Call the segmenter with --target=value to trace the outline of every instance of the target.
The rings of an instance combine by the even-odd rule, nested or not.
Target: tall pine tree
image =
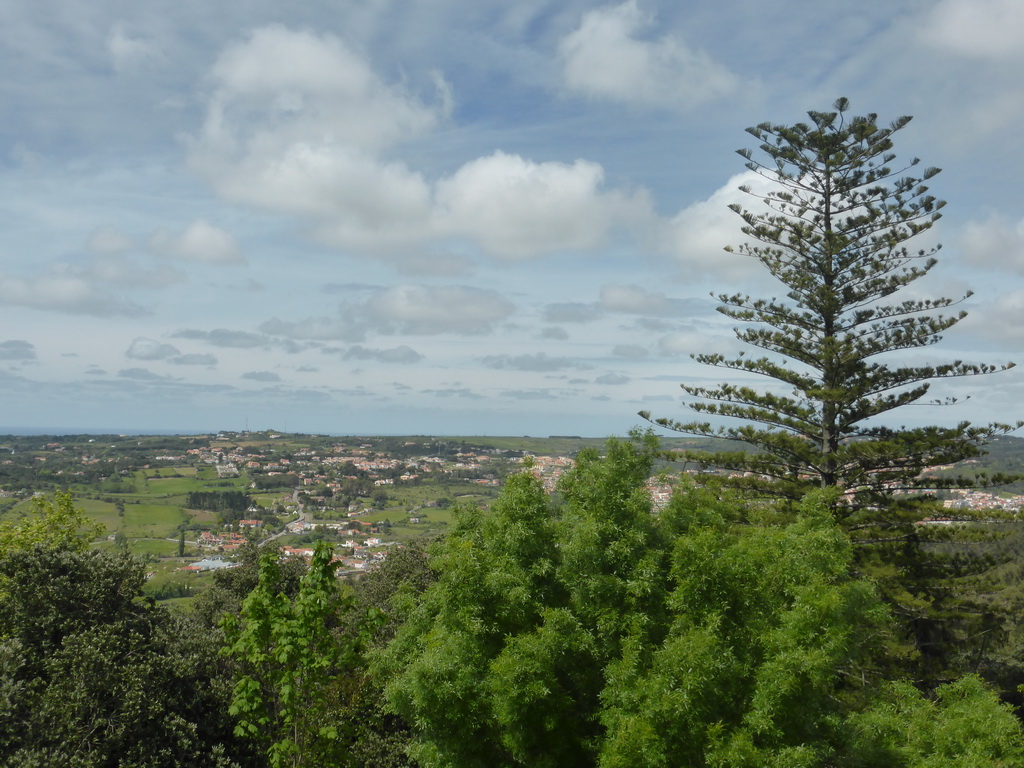
[[[933,544],[952,535],[950,527],[916,525],[935,502],[929,490],[1001,481],[997,478],[943,477],[928,471],[981,455],[986,442],[1015,428],[1004,424],[894,428],[889,421],[893,410],[924,400],[933,381],[986,374],[1012,367],[956,362],[923,364],[914,353],[939,341],[967,313],[953,308],[969,297],[893,300],[894,295],[933,269],[939,247],[912,248],[910,242],[934,226],[945,203],[929,194],[927,183],[940,169],[917,170],[918,159],[897,164],[892,137],[911,121],[908,116],[880,126],[875,115],[849,117],[847,99],[839,99],[831,112],[809,112],[810,122],[784,126],[766,122],[746,130],[759,142],[760,153],[739,149],[749,169],[773,183],[768,193],[742,188],[757,201],[752,210],[734,204],[749,241],[729,250],[758,260],[781,287],[782,297],[757,298],[742,294],[720,294],[718,311],[744,325],[734,330],[739,339],[761,351],[754,356],[693,355],[699,363],[774,380],[769,389],[727,382],[713,388],[681,384],[697,414],[739,422],[723,427],[706,420],[653,419],[657,424],[679,432],[744,442],[754,450],[684,453],[685,460],[732,472],[728,481],[753,493],[796,500],[816,486],[841,489],[833,510],[838,520],[863,544],[859,565],[873,572],[913,628],[919,649],[935,649],[942,658],[978,628],[954,630],[936,617],[972,615],[959,600],[965,589],[954,546]]]
[[[698,399],[688,405],[699,414],[740,419],[738,426],[715,426],[707,421],[654,420],[657,424],[679,432],[741,441],[755,447],[755,452],[693,452],[685,457],[704,465],[747,473],[741,484],[794,499],[813,486],[842,488],[850,515],[864,509],[895,511],[897,494],[957,484],[957,480],[923,476],[921,471],[978,456],[987,440],[1012,429],[1007,425],[893,428],[879,421],[893,410],[922,400],[934,380],[991,373],[1011,367],[955,362],[933,365],[906,363],[891,355],[929,346],[941,340],[941,334],[964,318],[967,312],[941,313],[971,296],[890,302],[888,298],[932,270],[939,246],[911,251],[907,242],[931,228],[945,203],[931,196],[924,182],[940,171],[935,167],[908,174],[920,162],[916,159],[894,169],[893,136],[912,119],[902,116],[887,127],[879,126],[876,115],[847,117],[848,100],[839,98],[832,112],[809,112],[810,122],[790,126],[764,123],[746,130],[757,139],[766,158],[760,159],[750,150],[739,150],[749,169],[775,183],[775,188],[764,194],[741,188],[760,202],[755,211],[731,205],[744,221],[743,232],[753,241],[726,250],[755,258],[783,286],[785,299],[721,293],[719,312],[746,325],[735,330],[738,338],[767,354],[730,358],[718,353],[693,355],[701,364],[764,376],[786,386],[768,391],[730,383],[711,388],[682,384],[683,391]]]

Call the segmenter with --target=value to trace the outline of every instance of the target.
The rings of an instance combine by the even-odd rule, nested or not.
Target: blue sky
[[[718,384],[723,372],[695,365],[690,353],[739,350],[710,292],[776,292],[758,266],[721,250],[743,240],[728,203],[742,202],[744,127],[762,122],[794,122],[846,95],[855,114],[915,115],[896,140],[899,156],[944,168],[930,186],[949,205],[927,243],[942,242],[939,267],[907,290],[907,298],[974,294],[964,305],[971,313],[940,345],[891,362],[960,359],[993,363],[1021,360],[1024,343],[1024,157],[1018,140],[1024,113],[1024,5],[1015,0],[870,0],[860,3],[636,0],[607,4],[579,0],[278,2],[7,0],[0,36],[0,403],[0,428],[204,430],[245,428],[350,434],[622,434],[638,424],[637,410],[684,419],[678,382]],[[904,408],[898,424],[1020,419],[1023,375],[1015,371],[936,385],[933,393],[971,395],[953,408]]]

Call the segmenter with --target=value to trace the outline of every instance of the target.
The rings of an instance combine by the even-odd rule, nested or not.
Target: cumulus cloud
[[[470,335],[489,333],[496,325],[509,317],[515,309],[513,304],[495,292],[467,286],[441,286],[399,285],[381,292],[367,300],[363,308],[376,329],[382,332],[396,332],[415,335],[427,335],[447,333]]]
[[[567,35],[559,44],[559,53],[562,61],[564,82],[569,89],[594,97],[626,103],[675,109],[686,109],[730,93],[737,87],[737,79],[729,70],[706,53],[692,48],[678,37],[668,34],[656,40],[641,39],[640,35],[655,22],[653,17],[643,14],[634,0],[587,12],[583,17],[579,28]]]
[[[439,81],[439,102],[429,106],[402,86],[385,83],[355,51],[334,35],[291,30],[275,24],[252,31],[247,38],[226,48],[214,66],[210,78],[214,86],[202,131],[192,142],[190,162],[226,198],[278,211],[317,216],[324,221],[319,233],[324,239],[345,245],[373,245],[381,237],[396,245],[408,242],[410,229],[418,235],[429,213],[429,189],[422,177],[399,162],[380,160],[381,149],[422,134],[435,126],[448,112],[447,88]]]
[[[272,26],[254,30],[246,39],[228,47],[213,67],[205,121],[190,147],[190,163],[225,199],[310,219],[313,236],[327,245],[375,254],[414,274],[466,274],[472,263],[464,256],[445,250],[449,242],[469,239],[494,258],[520,259],[563,250],[589,248],[601,244],[615,228],[645,222],[653,216],[650,200],[643,190],[604,189],[604,169],[597,163],[579,159],[572,163],[538,162],[501,151],[472,160],[434,183],[394,154],[397,145],[434,130],[450,113],[451,99],[447,84],[435,77],[438,96],[429,104],[403,86],[383,81],[364,59],[339,38]]]
[[[942,0],[933,6],[920,29],[924,40],[945,50],[965,56],[984,59],[1001,60],[1016,60],[1024,58],[1024,50],[1020,43],[1020,31],[1024,26],[1024,6],[1017,0]]]
[[[661,316],[680,315],[682,308],[678,302],[674,302],[666,297],[663,293],[651,292],[639,286],[631,285],[607,285],[602,287],[598,306],[603,310],[609,312]]]
[[[158,360],[164,360],[180,355],[179,350],[171,344],[162,343],[155,340],[143,337],[137,337],[132,342],[125,354],[130,359],[153,361]]]
[[[687,329],[667,334],[659,338],[657,342],[658,355],[669,357],[674,357],[716,351],[720,351],[726,354],[732,354],[739,343],[733,338],[691,329]]]
[[[145,259],[133,258],[123,252],[134,244],[115,230],[101,229],[94,232],[87,245],[94,255],[83,263],[54,262],[43,273],[34,275],[18,275],[0,272],[0,303],[62,313],[100,317],[135,316],[149,314],[150,310],[120,293],[126,289],[158,289],[186,280],[182,273],[166,265],[153,265]]]
[[[273,318],[259,326],[265,333],[286,338],[323,341],[340,340],[351,342],[362,341],[371,332],[380,334],[433,335],[442,334],[477,335],[492,332],[497,324],[508,318],[515,309],[513,304],[495,292],[468,286],[429,286],[405,284],[373,291],[365,300],[341,303],[337,316],[316,317],[295,321]]]
[[[631,380],[630,377],[622,374],[614,373],[608,373],[595,378],[595,383],[605,385],[622,385],[627,383]]]
[[[181,234],[176,235],[164,229],[156,231],[150,238],[149,246],[155,253],[168,258],[214,264],[240,264],[246,262],[234,238],[227,232],[210,224],[204,220],[200,219],[190,224]]]
[[[566,357],[549,357],[544,351],[539,353],[518,355],[500,355],[488,356],[481,358],[481,362],[485,365],[492,368],[536,372],[548,372],[576,368],[580,366]]]
[[[975,335],[978,340],[976,344],[980,347],[991,346],[995,348],[1006,348],[1016,352],[1024,341],[1024,290],[1002,292],[994,301],[985,302],[973,310],[957,327],[959,331]]]
[[[352,48],[335,35],[291,30],[278,24],[252,30],[245,39],[228,46],[216,62],[210,76],[216,87],[210,106],[205,136],[226,140],[230,146],[240,149],[229,129],[241,129],[242,121],[227,123],[228,116],[260,116],[268,108],[275,119],[269,123],[258,120],[249,124],[249,147],[255,150],[292,145],[297,140],[320,134],[325,144],[345,145],[379,149],[421,134],[435,125],[449,110],[447,86],[440,85],[441,104],[428,107],[401,85],[386,84]]]
[[[36,353],[34,345],[24,340],[7,340],[0,343],[0,360],[18,360],[23,361],[36,359]]]
[[[354,345],[344,355],[344,359],[373,360],[389,363],[414,363],[423,359],[423,355],[405,345],[389,349],[373,349],[364,347],[360,345]]]
[[[977,265],[992,268],[1024,273],[1024,219],[1015,223],[998,214],[993,214],[983,221],[970,221],[964,226],[960,241],[962,251],[968,261]]]
[[[747,186],[756,194],[763,194],[773,187],[771,182],[755,173],[748,171],[733,177],[706,200],[695,203],[682,210],[662,227],[658,237],[658,248],[676,259],[681,269],[689,278],[708,277],[724,280],[742,280],[762,272],[762,267],[753,259],[724,251],[725,247],[738,245],[746,239],[741,231],[742,219],[728,207],[734,203],[756,212],[758,207],[757,199],[739,189]]]
[[[32,277],[23,277],[0,272],[0,303],[41,310],[77,315],[88,315],[100,317],[127,316],[134,317],[148,313],[143,307],[130,300],[120,297],[101,285],[88,274],[67,268],[54,268],[46,274]]]
[[[646,194],[602,190],[604,171],[599,164],[582,160],[570,164],[550,162],[538,163],[500,152],[466,163],[453,175],[440,181],[437,186],[438,218],[440,231],[474,238],[488,253],[505,258],[523,258],[554,250],[583,249],[598,246],[616,223],[640,222],[651,216],[651,204]]]

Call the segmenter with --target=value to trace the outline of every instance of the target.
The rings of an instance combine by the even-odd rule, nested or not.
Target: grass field
[[[153,468],[141,470],[143,477],[151,479],[156,478],[167,477],[166,478],[179,476],[195,478],[197,471],[196,467],[186,466],[176,466],[172,467],[167,467]]]
[[[182,571],[181,568],[190,563],[191,559],[180,560],[176,559],[170,559],[147,565],[147,572],[153,574],[147,581],[144,587],[144,593],[153,594],[170,586],[180,585],[190,590],[192,596],[199,593],[211,583],[213,578],[213,572],[194,573]],[[176,597],[162,602],[162,604],[175,604],[179,606],[186,606],[191,601],[191,597]]]

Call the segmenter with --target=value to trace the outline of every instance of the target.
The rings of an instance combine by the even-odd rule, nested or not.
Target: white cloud
[[[684,330],[671,333],[659,338],[657,343],[658,353],[662,356],[673,357],[717,351],[721,351],[725,354],[731,354],[738,344],[734,339],[693,330]]]
[[[158,288],[186,281],[185,274],[169,266],[160,264],[151,266],[143,260],[130,258],[121,254],[98,254],[85,269],[76,270],[68,268],[69,272],[75,273],[87,280],[101,282],[126,288]]]
[[[465,164],[453,175],[437,184],[439,230],[469,236],[491,254],[508,258],[523,258],[554,250],[593,248],[601,244],[612,227],[619,223],[639,223],[651,216],[650,200],[644,192],[602,191],[604,172],[599,164],[583,160],[570,164],[550,162],[537,163],[499,151]]]
[[[150,237],[149,246],[151,250],[160,255],[168,258],[215,264],[243,264],[245,260],[234,238],[227,232],[210,224],[204,220],[200,219],[192,223],[178,236],[164,229],[158,230]]]
[[[41,310],[103,317],[118,316],[138,316],[146,313],[137,303],[116,296],[82,274],[64,270],[54,270],[47,274],[35,277],[23,277],[0,273],[0,303]]]
[[[604,311],[620,313],[661,316],[675,315],[680,313],[680,308],[676,305],[662,293],[651,292],[641,287],[633,285],[606,285],[601,288],[598,306]]]
[[[1016,353],[1024,342],[1024,289],[999,294],[994,301],[987,301],[972,309],[968,316],[957,326],[959,331],[974,335],[977,339],[976,346],[982,347],[1006,348]]]
[[[366,302],[365,311],[375,327],[383,332],[395,332],[417,335],[451,333],[469,335],[489,333],[496,324],[508,318],[514,310],[514,304],[494,292],[467,286],[433,286],[399,285],[381,292]]]
[[[705,52],[692,49],[678,37],[666,35],[656,40],[642,40],[638,35],[653,24],[653,18],[641,13],[636,0],[629,0],[619,5],[602,8],[584,13],[580,26],[560,42],[559,51],[564,67],[563,77],[567,87],[590,96],[628,103],[676,109],[685,109],[732,92],[738,84],[735,76]]]
[[[335,35],[290,30],[278,24],[252,30],[247,39],[229,46],[214,65],[210,76],[216,88],[210,107],[204,138],[225,140],[228,146],[258,155],[277,155],[281,149],[313,138],[325,146],[355,146],[374,151],[418,135],[432,128],[446,113],[449,105],[445,87],[441,88],[441,104],[429,107],[401,86],[384,83],[355,51]],[[249,124],[243,147],[239,133],[245,124],[236,119],[245,115],[272,118]]]
[[[355,52],[336,36],[294,31],[276,25],[254,30],[248,38],[227,48],[214,66],[210,77],[215,88],[208,102],[206,119],[200,136],[192,141],[190,163],[227,199],[284,212],[303,214],[325,219],[318,236],[333,244],[364,247],[402,244],[421,236],[429,213],[429,190],[422,177],[400,162],[381,160],[379,152],[397,143],[425,133],[445,117],[450,106],[446,88],[441,86],[439,104],[428,105],[402,87],[383,82]]]
[[[1014,223],[999,214],[993,214],[983,221],[971,221],[966,224],[959,239],[962,251],[968,261],[981,266],[1020,273],[1024,273],[1024,219]]]
[[[616,373],[607,373],[595,378],[595,383],[605,385],[622,385],[628,383],[631,379],[627,375]]]
[[[336,317],[314,317],[296,321],[273,318],[259,326],[264,333],[294,339],[323,341],[338,340],[353,342],[364,340],[369,332],[383,334],[430,335],[443,334],[474,335],[491,333],[497,324],[508,318],[515,309],[513,304],[495,292],[468,286],[426,286],[405,284],[386,289],[377,289],[363,301],[347,302],[340,306]]]
[[[178,349],[172,345],[143,337],[137,337],[132,342],[125,354],[129,359],[146,360],[165,360],[180,354]]]
[[[763,271],[760,265],[755,259],[723,251],[726,246],[736,246],[747,239],[741,232],[742,220],[728,206],[737,203],[756,212],[758,204],[755,198],[738,188],[746,185],[759,194],[773,187],[770,181],[752,172],[748,171],[733,177],[706,200],[695,203],[682,210],[661,228],[657,236],[659,249],[675,258],[688,280],[710,277],[719,280],[741,280]]]
[[[921,28],[921,35],[927,41],[947,51],[970,57],[994,60],[1015,60],[1024,58],[1024,48],[1021,44],[1021,31],[1024,27],[1024,5],[1018,0],[942,0],[933,7]]]
[[[643,224],[652,217],[650,200],[644,190],[605,190],[603,166],[583,159],[572,163],[536,162],[500,151],[468,162],[434,183],[395,154],[402,142],[427,134],[447,118],[451,100],[447,85],[438,78],[438,98],[429,105],[402,86],[386,82],[341,39],[272,26],[259,29],[224,52],[211,71],[212,88],[202,131],[191,141],[190,164],[227,200],[311,219],[313,236],[327,245],[379,255],[410,271],[450,274],[468,269],[466,258],[409,257],[421,245],[468,237],[492,257],[527,258],[553,251],[600,246],[615,227]]]

